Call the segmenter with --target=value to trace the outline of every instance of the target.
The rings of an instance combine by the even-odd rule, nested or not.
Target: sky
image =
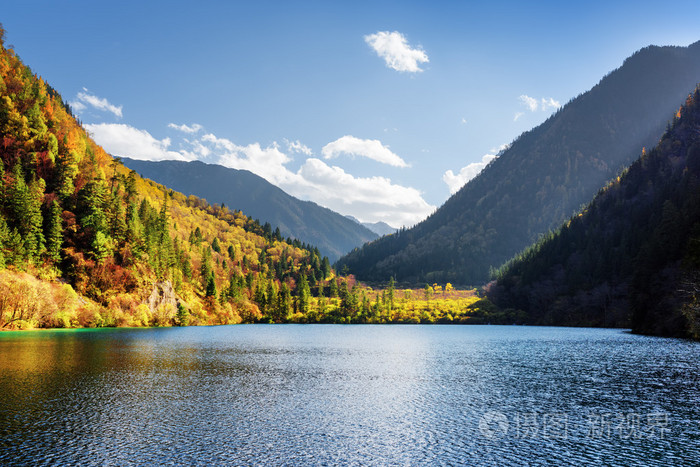
[[[343,1],[66,1],[6,0],[0,10],[0,20],[6,31],[6,41],[32,70],[55,88],[71,106],[93,138],[113,155],[152,160],[199,160],[252,171],[296,197],[312,201],[365,222],[383,221],[395,227],[414,225],[436,209],[522,133],[545,121],[556,109],[587,90],[636,51],[651,44],[686,46],[700,39],[700,1],[656,1],[453,1]]]

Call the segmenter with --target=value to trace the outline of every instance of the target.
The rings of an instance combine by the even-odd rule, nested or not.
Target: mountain
[[[355,222],[364,226],[368,229],[380,236],[388,235],[397,232],[397,229],[382,221],[377,222],[373,223],[367,222],[361,222],[354,217],[350,215],[346,215],[347,218]]]
[[[311,290],[319,293],[333,276],[328,258],[322,258],[318,249],[284,237],[244,215],[174,191],[137,175],[113,158],[90,138],[59,94],[41,78],[35,75],[10,48],[4,48],[4,29],[0,28],[0,328],[103,326],[150,326],[299,320],[309,312]],[[323,319],[338,308],[321,300],[324,312],[315,314]]]
[[[597,191],[637,157],[643,147],[651,147],[656,144],[679,105],[700,79],[700,41],[687,47],[646,47],[624,61],[622,66],[604,77],[594,88],[572,100],[539,126],[523,134],[505,151],[428,218],[414,227],[374,241],[348,254],[336,263],[336,267],[346,267],[361,280],[385,281],[392,276],[398,281],[418,283],[449,282],[456,284],[475,284],[487,282],[491,268],[498,267],[549,230],[554,229],[593,198]]]
[[[530,323],[555,325],[615,326],[630,327],[641,333],[700,338],[700,87],[687,100],[655,149],[646,152],[619,177],[599,192],[591,204],[552,235],[524,252],[502,269],[496,284],[489,287],[489,295],[500,307],[524,310]]]
[[[323,255],[334,261],[342,255],[367,242],[378,238],[375,233],[335,212],[309,201],[302,201],[289,195],[264,179],[246,170],[240,170],[199,162],[164,161],[154,162],[122,158],[124,164],[145,177],[188,195],[193,195],[204,198],[213,203],[223,203],[231,210],[239,210],[265,223],[270,223],[273,229],[278,226],[283,236],[296,238],[303,242],[317,246]]]

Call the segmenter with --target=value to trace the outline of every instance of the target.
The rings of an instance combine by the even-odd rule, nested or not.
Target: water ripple
[[[22,338],[0,338],[0,463],[8,465],[148,465],[552,465],[693,465],[700,456],[700,367],[697,343],[637,336],[615,330],[470,326],[297,326],[289,325],[168,329],[25,333]]]

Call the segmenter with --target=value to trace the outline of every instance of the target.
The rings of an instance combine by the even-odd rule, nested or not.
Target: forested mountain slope
[[[213,324],[263,320],[283,321],[296,311],[307,312],[310,290],[333,276],[329,261],[316,250],[296,240],[289,242],[244,215],[170,190],[142,178],[111,157],[87,135],[59,94],[34,73],[3,42],[4,31],[0,25],[0,328],[138,325]]]
[[[643,154],[623,175],[604,188],[587,208],[547,239],[528,249],[501,271],[497,284],[490,287],[489,296],[502,307],[525,310],[531,323],[560,325],[631,326],[635,332],[700,338],[700,90],[695,89],[656,148]]]
[[[166,161],[154,162],[123,158],[124,164],[145,177],[188,195],[193,195],[206,199],[212,203],[225,204],[230,210],[239,210],[263,223],[271,223],[272,229],[279,228],[282,236],[296,238],[303,242],[317,246],[323,255],[334,261],[344,254],[359,246],[378,237],[373,231],[333,211],[309,201],[303,201],[293,197],[264,179],[246,170],[238,170],[216,165],[199,162]]]
[[[638,156],[643,147],[652,147],[657,143],[673,114],[700,79],[700,41],[688,47],[647,47],[627,59],[622,66],[605,77],[594,88],[572,100],[541,125],[523,134],[504,152],[427,219],[414,227],[372,242],[340,259],[336,267],[346,267],[360,279],[382,281],[392,276],[403,282],[451,282],[457,284],[477,284],[487,282],[491,267],[495,269],[550,230],[555,228],[592,199],[596,192]]]

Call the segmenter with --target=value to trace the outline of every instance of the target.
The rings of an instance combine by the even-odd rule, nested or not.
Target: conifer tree
[[[61,209],[57,201],[55,199],[50,205],[47,213],[44,219],[44,233],[46,240],[46,256],[52,261],[56,262],[60,260],[60,255],[63,238],[63,234],[61,222]]]
[[[297,287],[297,301],[298,305],[297,307],[297,311],[303,314],[307,314],[309,310],[310,290],[306,276],[303,272],[300,276],[299,284],[298,282]]]

